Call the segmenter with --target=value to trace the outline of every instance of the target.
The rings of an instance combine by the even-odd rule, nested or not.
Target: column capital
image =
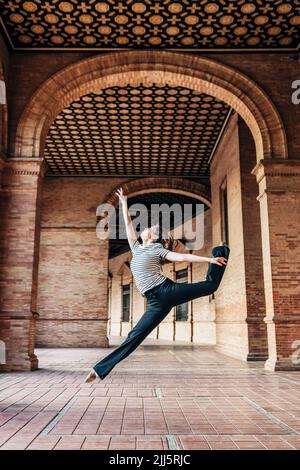
[[[263,159],[265,160],[260,160],[251,172],[256,178],[259,187],[260,193],[259,197],[267,192],[280,192],[299,191],[300,187],[300,160],[284,159]]]
[[[251,173],[256,176],[257,182],[260,182],[261,179],[268,176],[273,177],[281,177],[292,176],[300,177],[300,160],[290,159],[261,159],[255,166],[252,170]]]
[[[15,175],[36,176],[44,177],[47,167],[44,158],[24,158],[10,157],[5,160],[3,167],[3,172],[10,173]]]

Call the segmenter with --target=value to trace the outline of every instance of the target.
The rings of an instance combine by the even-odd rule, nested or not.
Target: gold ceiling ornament
[[[57,15],[53,14],[47,14],[46,13],[45,18],[46,23],[54,24],[59,22],[59,17]]]
[[[174,14],[182,12],[183,8],[183,6],[179,3],[172,3],[168,5],[168,10],[172,13],[176,13]]]
[[[74,7],[72,3],[63,1],[65,2],[62,2],[58,3],[58,7],[61,11],[65,13],[69,13],[73,11],[74,9]]]
[[[121,37],[120,35],[117,39],[118,44],[123,45],[127,45],[129,41],[127,37],[125,36]]]
[[[200,33],[204,36],[208,36],[212,34],[213,34],[214,30],[212,27],[203,27],[200,29]]]
[[[185,37],[181,39],[181,43],[186,46],[190,46],[194,45],[194,41],[195,41],[193,37],[189,36],[191,37]]]
[[[45,2],[40,1],[0,0],[0,11],[2,28],[9,38],[9,42],[15,50],[22,49],[38,50],[43,49],[54,49],[111,50],[123,48],[155,48],[209,50],[246,50],[254,48],[258,50],[296,50],[299,46],[299,33],[300,4],[299,0],[290,1],[280,0],[251,1],[243,0],[202,1],[188,0],[129,0],[122,2],[115,0],[97,1],[77,0]]]
[[[58,175],[135,175],[156,174],[198,176],[208,183],[209,177],[209,166],[208,161],[229,111],[229,106],[211,96],[183,87],[162,86],[154,84],[146,86],[141,84],[138,88],[130,85],[122,87],[116,86],[83,96],[72,103],[57,116],[49,130],[45,146],[45,158],[48,165],[48,174],[53,176]]]
[[[219,37],[214,40],[214,41],[217,46],[225,46],[227,44],[228,40],[226,37]]]
[[[129,22],[127,21],[129,21],[127,16],[125,15],[117,15],[115,18],[116,23],[121,24],[125,24]]]
[[[23,9],[28,12],[32,13],[38,10],[38,5],[37,7],[36,3],[28,1],[25,1],[22,6],[23,6]]]
[[[253,3],[246,3],[243,5],[241,5],[241,9],[242,13],[246,14],[250,14],[254,13],[256,9],[256,5]]]
[[[59,45],[64,43],[64,38],[60,36],[56,35],[54,35],[51,37],[51,41],[55,44],[59,44]]]
[[[10,20],[14,23],[19,24],[23,22],[24,22],[25,18],[21,14],[15,13],[14,13],[10,15]]]
[[[219,8],[219,5],[216,3],[209,3],[204,6],[204,10],[208,13],[214,13],[218,12]]]
[[[295,25],[299,25],[300,23],[300,15],[292,17],[290,19],[290,24]]]
[[[83,14],[79,16],[79,21],[84,24],[92,24],[94,20],[92,16],[88,14]]]
[[[73,35],[77,34],[78,30],[79,29],[75,26],[69,25],[66,25],[64,29],[67,34]]]
[[[161,44],[162,40],[160,37],[153,37],[153,36],[149,38],[149,43],[153,46],[157,46]]]
[[[83,40],[84,40],[85,43],[91,45],[95,44],[97,40],[96,39],[94,36],[84,36]]]
[[[134,34],[138,35],[142,35],[145,34],[146,30],[143,26],[135,26],[133,29]]]
[[[112,31],[110,27],[108,26],[100,26],[98,29],[99,33],[103,35],[109,35],[111,32]]]
[[[223,25],[229,25],[233,23],[234,22],[234,18],[230,15],[225,15],[220,18],[220,23]]]
[[[97,2],[95,6],[95,10],[100,13],[107,13],[110,9],[110,7],[108,3],[102,2]]]
[[[140,2],[139,2],[132,4],[132,9],[135,13],[139,13],[140,14],[145,12],[147,8],[145,4]]]
[[[292,40],[292,38],[285,37],[284,39],[283,37],[280,41],[280,44],[284,46],[287,46],[291,44]]]
[[[43,33],[45,30],[43,26],[39,25],[33,25],[31,28],[32,31],[36,34],[43,34]]]
[[[255,24],[259,25],[263,25],[267,24],[269,20],[268,17],[269,16],[264,15],[260,15],[254,18],[254,20]]]
[[[19,36],[20,41],[24,44],[30,44],[32,40],[31,37],[30,37],[26,35],[20,35],[20,38]]]
[[[249,46],[255,46],[259,44],[260,42],[260,38],[258,37],[251,37],[247,39],[247,42]]]
[[[248,30],[247,29],[246,27],[242,26],[238,27],[237,26],[234,30],[234,34],[238,35],[236,36],[241,36],[246,34]]]
[[[292,8],[292,5],[289,3],[284,3],[277,6],[277,11],[281,14],[286,14],[290,12],[291,12]]]
[[[279,27],[270,27],[272,28],[268,28],[267,33],[272,36],[276,36],[280,34],[281,30],[281,28]]]
[[[158,15],[151,15],[149,18],[150,23],[153,24],[157,25],[163,23],[164,19],[162,16]]]
[[[166,29],[167,34],[171,36],[173,35],[177,35],[180,31],[178,27],[171,26]]]

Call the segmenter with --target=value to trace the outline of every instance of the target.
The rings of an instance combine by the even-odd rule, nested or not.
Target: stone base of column
[[[245,361],[266,361],[268,358],[267,342],[266,327],[265,323],[261,320],[260,322],[247,319],[243,322],[216,322],[217,334],[217,338],[216,351],[223,354]]]
[[[246,361],[248,352],[248,335],[246,322],[230,321],[225,322],[218,320],[216,322],[216,344],[215,348],[216,352],[226,355],[239,360]]]
[[[267,330],[267,326],[262,317],[254,317],[252,316],[247,318],[246,322],[248,327],[248,345],[249,351],[247,357],[247,361],[265,361],[269,358],[268,349]]]
[[[4,318],[0,318],[0,340],[1,344],[0,365],[0,371],[6,372],[11,371],[31,371],[38,368],[38,359],[34,352],[34,319]]]
[[[268,359],[268,355],[266,353],[252,352],[247,355],[247,362],[264,361],[266,361]]]
[[[271,353],[269,358],[265,364],[265,369],[272,371],[300,371],[300,321],[293,321],[292,316],[286,315],[284,319],[276,319],[267,323],[268,327],[268,334]]]
[[[275,361],[271,359],[270,359],[266,361],[265,365],[265,369],[271,371],[300,371],[300,364],[297,365],[292,363],[291,361],[286,361],[288,362],[282,361]]]

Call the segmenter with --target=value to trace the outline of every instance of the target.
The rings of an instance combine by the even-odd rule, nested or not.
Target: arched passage
[[[210,207],[210,192],[208,188],[200,183],[179,178],[165,177],[157,177],[153,178],[144,178],[122,183],[123,191],[130,197],[132,197],[141,194],[153,192],[168,192],[170,191],[192,197],[201,201]],[[118,185],[109,194],[104,202],[116,206],[118,203],[118,198],[115,193]]]
[[[271,101],[261,88],[252,80],[240,72],[211,59],[185,54],[174,53],[162,51],[131,51],[98,56],[86,59],[67,67],[53,76],[42,85],[33,96],[22,115],[17,128],[16,137],[11,149],[11,154],[18,157],[43,157],[43,147],[48,130],[55,117],[62,109],[85,93],[116,85],[131,84],[136,85],[140,83],[147,84],[153,83],[162,84],[179,85],[209,94],[225,102],[235,109],[248,125],[255,141],[257,162],[262,159],[276,158],[283,159],[287,158],[287,145],[285,132],[279,115]]]
[[[287,182],[287,166],[290,175],[298,177],[288,159],[286,136],[280,116],[268,96],[253,80],[234,69],[211,59],[190,55],[159,51],[131,51],[92,57],[67,67],[49,79],[36,91],[23,113],[16,131],[16,135],[11,144],[10,155],[31,160],[42,158],[45,139],[50,126],[60,111],[84,94],[111,86],[128,84],[137,85],[141,83],[148,84],[154,83],[182,86],[211,95],[227,103],[243,118],[250,130],[255,144],[256,162],[265,161],[257,169],[262,195],[266,197],[263,178],[283,177]],[[276,270],[272,271],[274,265],[278,262],[276,250],[270,251],[268,244],[270,225],[268,221],[270,208],[273,203],[274,213],[278,201],[272,200],[273,195],[267,195],[268,199],[261,199],[262,220],[266,243],[264,247],[265,287],[269,289],[268,298],[273,299],[273,285],[277,285]],[[296,217],[291,216],[291,210],[285,215],[292,218],[284,225],[295,224]],[[278,311],[289,295],[288,294],[276,303]],[[271,228],[275,241],[278,232],[276,223]],[[263,166],[271,169],[274,164],[274,171],[269,170],[265,175],[261,176]],[[274,309],[270,302],[270,319],[274,314]],[[291,190],[287,185],[283,185],[286,191]],[[287,357],[288,345],[284,353]],[[282,331],[286,332],[283,324]]]

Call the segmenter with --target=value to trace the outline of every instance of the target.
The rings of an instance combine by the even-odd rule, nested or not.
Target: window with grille
[[[176,321],[187,321],[188,319],[188,303],[182,303],[184,304],[177,305],[176,308]],[[176,282],[183,283],[187,283],[188,281],[188,269],[187,268],[176,271]]]
[[[122,321],[125,322],[129,322],[130,320],[130,293],[130,284],[127,284],[122,286]]]
[[[223,244],[229,245],[229,236],[228,215],[228,207],[227,186],[227,180],[225,179],[220,187],[220,197],[221,219],[221,232],[222,240]]]

